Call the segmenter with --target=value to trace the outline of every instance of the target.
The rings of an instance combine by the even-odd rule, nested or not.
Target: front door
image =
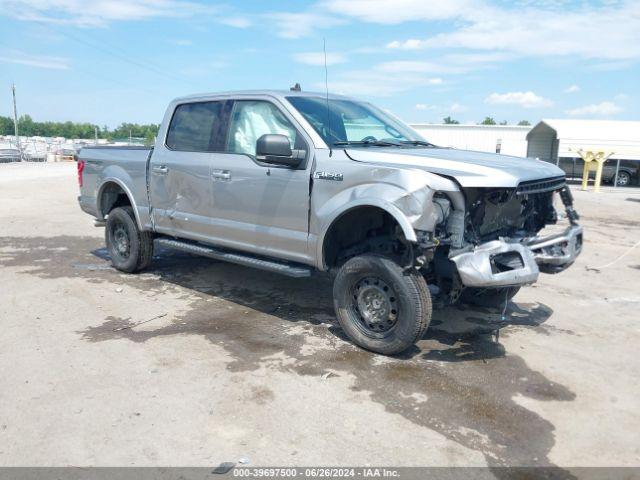
[[[307,142],[288,116],[273,103],[268,100],[234,100],[226,136],[225,153],[215,154],[212,163],[213,232],[228,246],[269,256],[275,256],[308,263],[312,258],[307,252],[310,168],[309,163],[310,152]],[[289,138],[292,148],[306,151],[307,159],[299,169],[269,165],[256,160],[256,140],[264,134],[283,134]]]
[[[179,104],[176,108],[169,124],[165,143],[157,147],[152,154],[149,172],[152,213],[156,231],[171,235],[205,241],[211,239],[212,186],[211,169],[214,152],[220,150],[221,134],[225,102],[221,101],[208,101]]]

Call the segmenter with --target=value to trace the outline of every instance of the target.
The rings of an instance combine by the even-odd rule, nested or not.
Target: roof
[[[468,128],[481,130],[482,129],[514,130],[523,131],[530,130],[533,126],[513,125],[502,125],[496,124],[492,125],[482,124],[453,124],[431,123],[411,123],[412,127],[438,128],[445,129],[455,129]]]
[[[187,101],[207,98],[224,97],[236,97],[258,95],[265,95],[282,99],[285,97],[316,97],[327,98],[327,92],[296,91],[290,90],[272,90],[266,89],[264,90],[253,90],[235,91],[213,92],[192,94],[174,99],[174,101]],[[350,97],[329,93],[329,99],[347,99]]]

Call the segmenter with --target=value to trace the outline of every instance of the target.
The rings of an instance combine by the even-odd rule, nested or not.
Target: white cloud
[[[399,60],[380,63],[377,68],[388,73],[401,73],[399,74],[410,73],[449,74],[463,73],[467,69],[457,66],[453,66],[445,63],[424,61]]]
[[[489,104],[497,104],[518,105],[524,108],[538,108],[551,106],[554,103],[549,100],[537,95],[531,91],[525,92],[508,92],[503,94],[493,93],[486,98],[485,102]]]
[[[444,81],[441,77],[433,75],[436,70],[442,71],[442,67],[427,62],[397,61],[377,63],[365,69],[348,71],[334,78],[330,76],[329,81],[331,92],[347,94],[382,97],[388,96],[418,88],[442,85]],[[325,86],[317,84],[320,88]]]
[[[564,111],[567,114],[573,116],[604,116],[602,117],[612,116],[622,112],[622,108],[612,102],[604,101],[597,104],[591,104],[581,107]]]
[[[587,66],[586,69],[590,71],[597,72],[605,72],[625,70],[631,67],[634,62],[630,60],[620,60],[616,61],[606,61],[593,64]]]
[[[514,55],[503,52],[485,52],[477,53],[457,53],[445,55],[443,58],[448,62],[460,65],[468,66],[471,64],[474,66],[493,63],[512,59]]]
[[[563,91],[566,93],[574,93],[580,91],[580,87],[578,85],[574,84],[572,84]]]
[[[18,64],[37,68],[59,70],[66,70],[70,68],[70,60],[67,58],[52,56],[34,56],[18,52],[7,55],[0,56],[0,62]]]
[[[197,2],[181,0],[98,0],[90,2],[84,2],[80,0],[0,0],[0,13],[21,20],[74,25],[82,27],[101,27],[116,21],[127,21],[146,20],[156,18],[186,18],[198,15],[212,15],[221,13],[221,8]]]
[[[274,23],[275,32],[279,36],[284,38],[295,39],[310,35],[315,29],[331,27],[344,24],[346,20],[322,13],[308,12],[295,13],[287,12],[265,14],[265,18]]]
[[[356,18],[367,22],[383,24],[399,24],[407,21],[424,20],[442,20],[460,16],[466,13],[470,15],[475,13],[484,3],[477,0],[450,0],[437,2],[420,0],[395,0],[391,3],[387,0],[326,0],[320,5],[334,13]]]
[[[453,113],[461,113],[467,111],[467,107],[458,103],[453,103],[449,108],[449,110]]]
[[[293,57],[297,62],[308,65],[319,66],[324,66],[325,62],[325,57],[324,52],[307,52],[296,54]],[[340,53],[335,53],[327,52],[326,57],[326,65],[333,65],[343,63],[347,61],[346,56]]]
[[[410,20],[437,19],[438,15],[448,14],[447,19],[459,21],[455,30],[420,39],[413,38],[393,41],[387,44],[388,48],[410,50],[433,48],[463,48],[511,53],[520,56],[576,56],[582,58],[613,60],[640,59],[640,2],[629,0],[601,5],[584,5],[575,9],[559,9],[539,4],[515,9],[493,6],[481,1],[473,2],[472,9],[465,8],[465,2],[438,2],[448,4],[448,8],[437,8],[433,19],[409,1],[394,2],[391,14],[383,10],[372,12],[370,7],[359,13],[354,5],[342,9],[343,13],[363,20],[379,23],[391,23]],[[334,0],[330,3],[359,4],[350,0]],[[587,35],[596,26],[601,35]],[[432,6],[431,2],[420,2],[425,10]],[[418,8],[412,17],[411,8]],[[388,13],[390,21],[384,18]],[[617,62],[613,68],[621,66]]]
[[[253,22],[247,17],[236,16],[234,17],[225,17],[218,19],[219,23],[229,26],[243,29],[252,26]]]
[[[387,43],[386,47],[391,49],[412,50],[417,50],[423,48],[424,41],[416,39],[410,39],[402,41],[396,40]]]
[[[397,75],[392,75],[380,68],[380,65],[375,65],[370,68],[362,70],[355,70],[344,73],[336,78],[329,77],[329,87],[331,92],[351,95],[362,96],[387,97],[416,88],[423,88],[440,85],[444,82],[440,77],[432,77],[419,73],[415,73],[409,72],[403,73],[400,82]],[[324,84],[317,83],[314,87],[324,89]]]
[[[418,103],[413,107],[417,110],[423,111],[430,110],[435,110],[444,113],[461,113],[467,111],[467,109],[465,106],[458,103],[454,103],[448,107],[444,106],[433,105],[422,103]]]

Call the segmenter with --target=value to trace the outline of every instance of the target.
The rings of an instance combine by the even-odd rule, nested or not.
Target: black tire
[[[460,302],[483,307],[500,307],[504,306],[505,302],[511,300],[519,291],[521,287],[484,288],[465,288],[460,297]]]
[[[114,208],[108,215],[105,230],[105,240],[108,252],[113,266],[118,270],[129,273],[137,272],[149,266],[153,256],[153,233],[146,231],[140,231],[136,222],[133,210],[130,206]]]
[[[431,320],[432,308],[430,293],[423,276],[414,271],[406,272],[391,259],[373,254],[367,254],[352,258],[340,268],[334,281],[333,291],[335,311],[340,325],[345,333],[354,343],[363,348],[386,355],[393,355],[405,351],[423,336],[427,329]]]

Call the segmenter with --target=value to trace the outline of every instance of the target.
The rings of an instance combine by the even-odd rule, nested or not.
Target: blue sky
[[[0,111],[1,116],[11,114],[10,84],[16,82],[20,114],[29,113],[35,120],[63,120],[86,121],[114,127],[121,122],[159,122],[170,98],[196,92],[264,88],[287,88],[298,81],[306,91],[324,89],[323,42],[326,38],[330,91],[365,98],[411,122],[437,122],[449,115],[465,123],[480,122],[486,115],[513,123],[525,119],[535,122],[541,118],[585,118],[640,119],[640,2],[636,1],[480,0],[352,0],[215,2],[171,0],[0,0]]]

